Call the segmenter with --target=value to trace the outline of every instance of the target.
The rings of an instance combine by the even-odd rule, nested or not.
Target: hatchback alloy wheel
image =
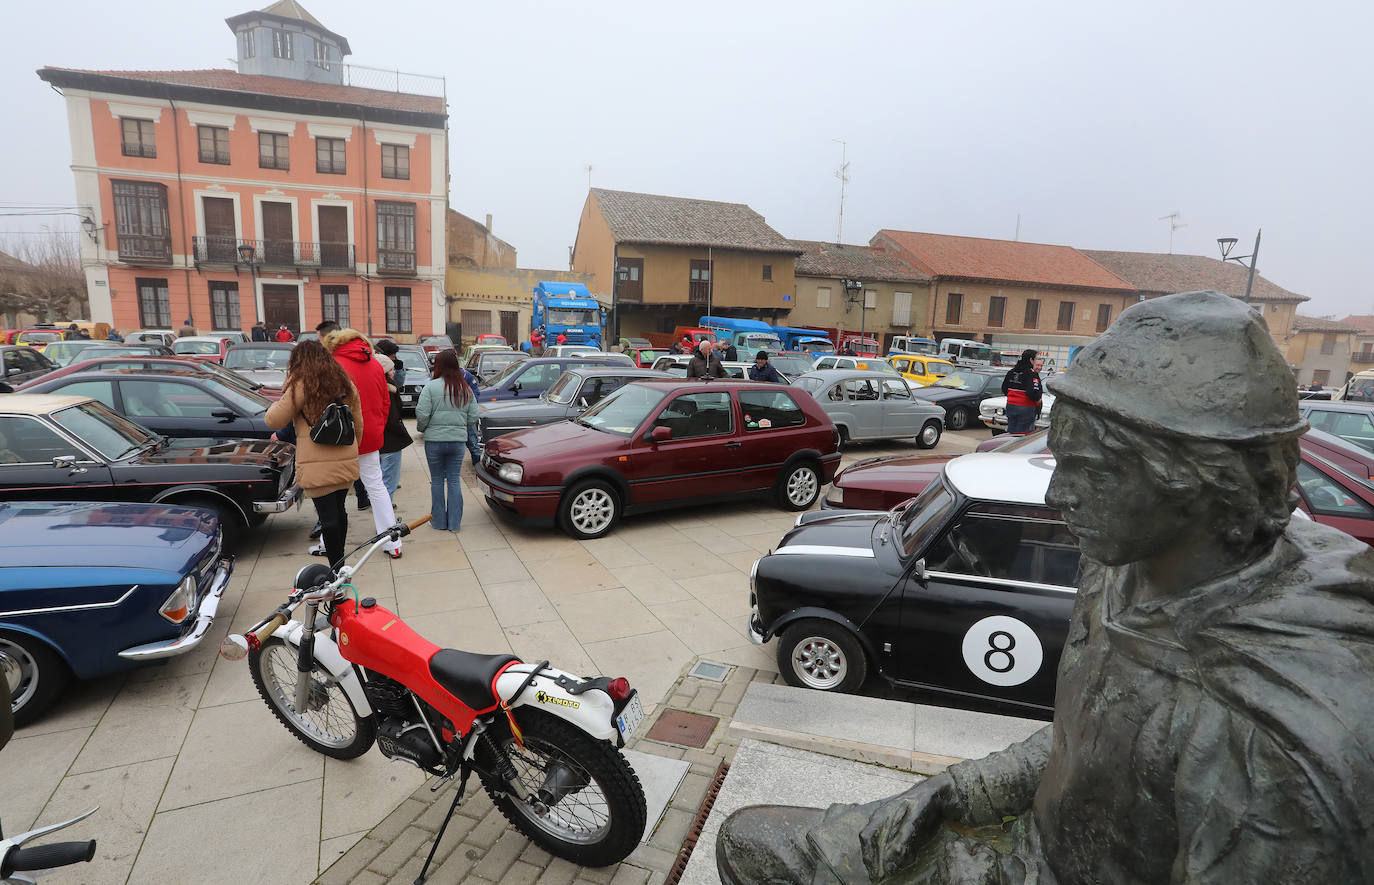
[[[566,496],[561,506],[562,522],[568,533],[581,540],[585,540],[600,537],[608,533],[617,520],[619,503],[612,489],[601,481],[592,481],[575,488]]]

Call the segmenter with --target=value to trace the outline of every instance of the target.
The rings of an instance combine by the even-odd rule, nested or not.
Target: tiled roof
[[[800,250],[790,241],[768,225],[763,216],[744,204],[719,202],[594,188],[589,193],[594,197],[615,239],[620,242],[718,248],[797,254]]]
[[[793,245],[803,251],[796,261],[796,275],[855,279],[862,281],[880,280],[929,282],[931,276],[897,259],[893,254],[867,246],[829,243],[820,241],[792,240]]]
[[[1117,251],[1082,250],[1083,254],[1130,282],[1147,295],[1166,294],[1186,291],[1213,290],[1237,297],[1244,296],[1249,270],[1241,265],[1203,256]],[[1251,295],[1254,301],[1304,303],[1308,298],[1282,288],[1256,274]]]
[[[262,12],[279,16],[285,18],[290,18],[300,20],[320,28],[325,28],[316,18],[307,11],[295,0],[278,0],[278,2],[264,8]]]
[[[1115,290],[1125,293],[1134,291],[1134,286],[1071,247],[1054,245],[883,229],[873,239],[886,239],[897,246],[904,260],[921,270],[938,277],[1034,284],[1047,286]]]
[[[1343,318],[1340,322],[1344,324],[1353,326],[1357,328],[1364,334],[1374,333],[1374,315],[1350,315]]]
[[[1294,319],[1294,330],[1302,332],[1357,333],[1361,331],[1359,327],[1342,321],[1296,315]]]
[[[62,79],[61,74],[89,75],[112,81],[101,85],[109,91],[120,93],[118,80],[160,83],[218,90],[387,109],[400,111],[444,115],[446,111],[442,98],[260,75],[248,75],[225,69],[214,69],[171,71],[94,71],[78,69],[45,67],[38,72],[44,80]]]

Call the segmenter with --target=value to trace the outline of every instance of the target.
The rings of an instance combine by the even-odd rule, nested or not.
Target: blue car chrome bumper
[[[119,658],[135,661],[149,661],[181,655],[196,647],[203,639],[212,625],[219,605],[233,571],[233,557],[224,557],[219,562],[209,590],[202,600],[196,613],[196,620],[192,630],[179,638],[144,644],[119,652]]]

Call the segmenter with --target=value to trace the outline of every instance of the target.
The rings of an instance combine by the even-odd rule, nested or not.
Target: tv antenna
[[[842,145],[842,164],[834,173],[841,183],[839,210],[836,244],[842,244],[843,210],[844,206],[846,185],[850,179],[848,172],[849,164],[847,160],[847,141],[840,139],[831,139]]]
[[[592,174],[595,166],[589,163],[585,165],[585,170],[587,174],[588,185],[589,191],[592,186]]]
[[[1181,214],[1176,210],[1165,216],[1160,217],[1158,220],[1168,220],[1170,223],[1170,231],[1169,254],[1173,254],[1174,232],[1179,229],[1188,225],[1179,221]]]

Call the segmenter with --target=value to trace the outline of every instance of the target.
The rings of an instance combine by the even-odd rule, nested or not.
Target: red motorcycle
[[[638,695],[624,678],[578,677],[541,663],[529,664],[510,654],[487,655],[442,648],[425,639],[369,596],[361,598],[350,580],[387,540],[397,540],[431,519],[428,515],[408,525],[397,525],[358,547],[372,545],[354,566],[311,564],[299,572],[286,602],[246,634],[228,636],[220,650],[229,659],[248,657],[252,678],[274,715],[308,747],[336,759],[358,758],[374,744],[390,759],[405,761],[445,781],[459,779],[456,795],[429,855],[431,861],[448,822],[462,800],[470,774],[475,772],[498,808],[515,827],[549,853],[584,866],[606,866],[621,861],[637,847],[646,826],[646,801],[638,777],[619,750],[645,717]],[[290,620],[301,605],[307,607],[301,620]],[[428,861],[416,882],[425,881]]]

